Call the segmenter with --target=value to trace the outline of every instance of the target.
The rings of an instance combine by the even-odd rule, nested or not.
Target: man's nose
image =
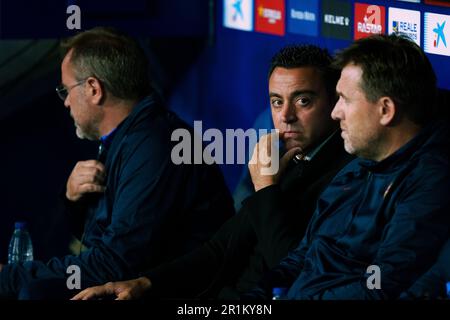
[[[295,106],[289,103],[286,103],[283,107],[281,112],[282,120],[283,122],[287,123],[291,123],[296,121],[297,119],[296,113]]]
[[[342,110],[340,106],[341,104],[339,99],[333,109],[331,113],[331,116],[333,120],[341,120],[343,119],[343,115]]]

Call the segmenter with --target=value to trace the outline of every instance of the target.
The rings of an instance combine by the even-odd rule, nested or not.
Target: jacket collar
[[[387,173],[393,170],[402,165],[417,154],[422,153],[423,146],[430,144],[435,138],[435,132],[440,125],[435,123],[432,123],[423,128],[419,133],[404,145],[391,155],[381,161],[377,161],[364,159],[359,159],[359,165],[364,168],[370,171],[375,172],[385,172]]]
[[[123,139],[129,132],[131,128],[135,126],[140,120],[146,117],[150,114],[155,113],[163,109],[162,99],[155,93],[145,97],[134,106],[130,114],[120,123],[114,131],[114,134],[109,142],[110,148],[110,152],[106,160],[107,164],[112,159]]]

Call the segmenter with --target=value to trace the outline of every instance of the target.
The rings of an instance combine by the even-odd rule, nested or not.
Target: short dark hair
[[[335,58],[334,66],[340,70],[349,64],[355,64],[363,70],[362,76],[361,87],[369,101],[374,102],[384,95],[390,97],[407,117],[416,124],[423,125],[429,120],[433,113],[430,109],[434,107],[437,89],[435,73],[429,60],[418,45],[406,37],[393,34],[391,35],[376,35],[358,40],[338,53]]]
[[[93,76],[99,79],[107,91],[111,93],[114,97],[126,100],[135,100],[140,99],[149,94],[150,90],[150,80],[148,72],[148,63],[147,58],[143,50],[135,40],[113,28],[101,27],[96,28],[80,33],[62,42],[61,47],[65,56],[72,49],[71,61],[70,61],[74,68],[75,77],[80,81],[90,76]]]
[[[268,75],[269,79],[275,68],[279,67],[289,69],[304,67],[314,67],[321,73],[325,82],[327,91],[330,97],[336,97],[336,86],[339,76],[339,72],[331,66],[333,59],[329,53],[328,50],[314,45],[290,45],[283,48],[272,57]]]

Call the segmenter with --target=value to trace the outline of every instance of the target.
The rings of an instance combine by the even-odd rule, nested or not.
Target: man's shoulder
[[[418,156],[411,158],[408,168],[403,174],[405,177],[404,182],[404,186],[411,190],[424,191],[430,189],[434,189],[436,194],[439,194],[443,191],[450,192],[450,176],[448,156],[436,150],[433,152],[422,153]]]
[[[156,106],[149,106],[141,110],[140,114],[135,117],[126,129],[122,143],[125,151],[129,149],[143,153],[153,154],[159,152],[170,155],[170,151],[174,143],[174,132],[178,129],[189,132],[189,134],[192,134],[192,129],[173,112],[162,106],[158,105]]]
[[[449,179],[449,126],[443,123],[439,123],[432,127],[427,137],[410,158],[405,166],[409,168],[407,170],[409,179],[424,179],[429,181],[433,181],[437,178],[442,179]]]
[[[450,124],[444,121],[435,121],[427,126],[420,134],[422,138],[420,142],[410,160],[417,161],[428,161],[435,162],[431,159],[436,159],[439,161],[448,161],[449,157],[450,145],[449,143],[450,139]]]

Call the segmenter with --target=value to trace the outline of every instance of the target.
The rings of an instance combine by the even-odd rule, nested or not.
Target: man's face
[[[368,101],[360,85],[363,71],[359,66],[353,64],[349,64],[342,69],[341,76],[336,86],[339,99],[335,107],[332,112],[333,119],[339,120],[342,131],[342,137],[344,141],[345,150],[350,154],[354,154],[360,157],[370,159],[376,159],[377,150],[379,150],[381,134],[381,127],[379,123],[379,117],[377,113],[377,103],[373,103]]]
[[[103,117],[103,113],[97,106],[89,104],[86,88],[87,84],[83,82],[82,84],[74,86],[78,81],[75,77],[70,59],[71,55],[71,51],[64,57],[61,67],[62,84],[68,89],[68,95],[63,104],[70,110],[70,114],[74,121],[77,136],[81,139],[97,140],[100,138],[99,125]]]
[[[269,79],[269,94],[273,121],[275,128],[279,130],[281,139],[285,142],[286,148],[288,150],[294,147],[299,147],[304,151],[318,143],[324,138],[331,133],[337,124],[331,119],[330,114],[333,102],[327,93],[325,83],[322,76],[316,68],[312,67],[304,67],[288,69],[279,67],[276,67],[271,75]]]

